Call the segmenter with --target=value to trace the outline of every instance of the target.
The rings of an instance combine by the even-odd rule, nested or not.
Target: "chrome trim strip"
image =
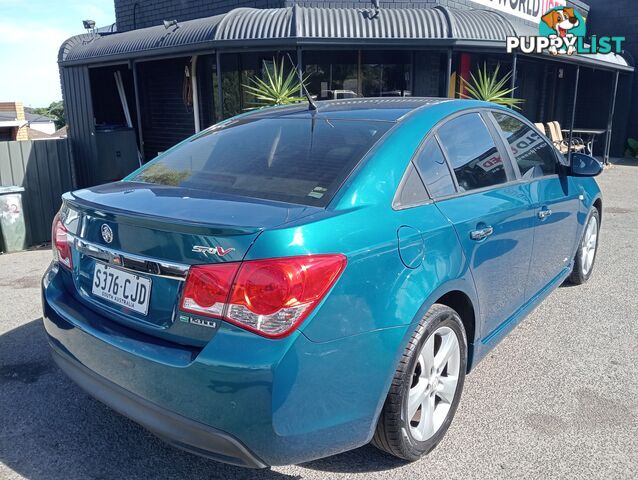
[[[74,247],[79,253],[124,269],[136,272],[183,281],[186,277],[189,271],[190,265],[176,263],[163,261],[139,255],[122,252],[89,242],[71,235]]]

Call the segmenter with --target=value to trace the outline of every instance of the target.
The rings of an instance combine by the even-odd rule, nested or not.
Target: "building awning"
[[[536,29],[524,23],[511,20],[492,10],[459,10],[438,6],[434,8],[408,9],[389,8],[378,11],[358,8],[318,8],[294,6],[286,8],[266,9],[238,8],[221,15],[182,22],[166,29],[163,25],[114,34],[84,34],[70,38],[61,46],[58,60],[61,66],[78,64],[101,63],[180,54],[188,55],[200,52],[233,48],[258,47],[289,48],[298,46],[361,45],[376,47],[409,46],[416,48],[437,47],[486,48],[504,50],[507,37],[537,35]],[[611,55],[579,55],[571,57],[561,57],[561,61],[589,65],[593,67],[634,71],[622,56]]]

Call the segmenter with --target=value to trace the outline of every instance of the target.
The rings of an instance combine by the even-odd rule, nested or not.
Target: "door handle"
[[[549,209],[546,209],[539,211],[538,216],[539,219],[544,220],[551,216],[553,212]]]
[[[477,230],[470,232],[470,238],[473,240],[478,241],[483,240],[488,237],[492,235],[494,231],[493,227],[489,226],[491,227],[486,227],[482,229]]]

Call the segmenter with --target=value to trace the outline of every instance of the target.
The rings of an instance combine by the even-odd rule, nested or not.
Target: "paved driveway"
[[[606,202],[601,245],[595,276],[585,287],[561,287],[482,362],[466,382],[465,393],[456,418],[445,440],[428,458],[413,464],[403,464],[369,446],[347,453],[303,465],[253,471],[226,466],[170,448],[139,427],[90,398],[62,375],[49,357],[41,323],[38,281],[50,258],[49,250],[0,256],[0,479],[72,479],[188,479],[211,478],[229,479],[394,478],[398,479],[459,478],[637,478],[638,462],[638,296],[636,240],[638,236],[638,163],[634,166],[614,166],[601,177]]]

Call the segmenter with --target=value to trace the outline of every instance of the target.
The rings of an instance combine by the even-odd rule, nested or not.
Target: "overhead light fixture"
[[[170,28],[174,26],[177,28],[175,29],[179,28],[178,22],[175,18],[174,20],[163,20],[163,22],[164,28],[168,30]]]
[[[378,17],[380,13],[380,0],[370,0],[373,8],[373,10],[369,10],[365,12],[365,14],[366,18],[370,19],[374,19]]]
[[[91,20],[83,20],[83,26],[85,30],[90,31],[94,30],[95,28],[95,21]]]

